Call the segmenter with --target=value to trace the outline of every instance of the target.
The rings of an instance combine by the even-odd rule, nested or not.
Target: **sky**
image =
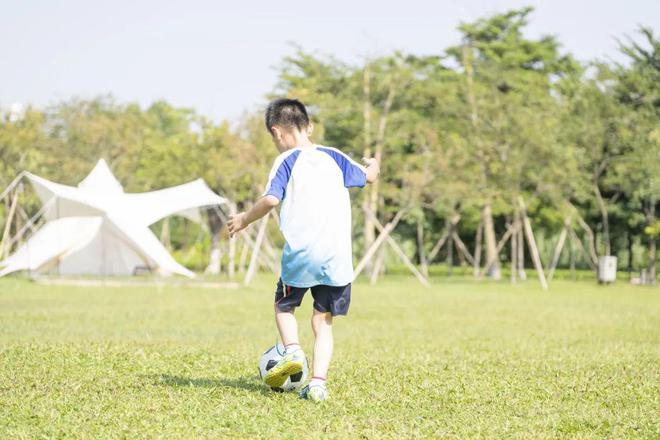
[[[42,107],[75,97],[84,99],[111,93],[119,102],[137,102],[144,106],[162,98],[176,106],[193,108],[217,121],[225,118],[235,122],[245,111],[256,111],[264,106],[266,94],[274,89],[277,82],[277,67],[283,58],[293,53],[295,44],[316,54],[330,54],[344,61],[357,63],[366,58],[390,53],[395,50],[422,55],[441,53],[443,49],[459,42],[458,25],[494,13],[530,5],[535,7],[527,34],[532,37],[548,34],[556,35],[564,48],[582,61],[595,58],[621,60],[615,38],[634,34],[639,24],[650,26],[660,34],[660,0],[432,0],[378,1],[334,0],[330,2],[301,1],[211,0],[117,0],[104,2],[89,0],[0,0],[0,107],[6,108],[15,103]]]

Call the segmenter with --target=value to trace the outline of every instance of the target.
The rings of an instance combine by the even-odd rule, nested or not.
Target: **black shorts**
[[[300,305],[307,290],[310,289],[314,300],[313,306],[317,311],[325,313],[329,312],[334,316],[347,314],[350,305],[351,283],[344,286],[338,286],[318,285],[307,288],[296,287],[284,285],[281,279],[278,282],[275,294],[275,304],[280,311],[287,312],[291,311]]]

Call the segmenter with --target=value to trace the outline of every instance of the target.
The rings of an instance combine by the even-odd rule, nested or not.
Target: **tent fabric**
[[[102,222],[102,217],[68,217],[48,222],[33,235],[30,240],[17,249],[15,253],[2,262],[3,268],[0,272],[0,276],[19,270],[27,270],[36,271],[42,269],[50,262],[56,265],[58,261],[92,241],[97,234]]]
[[[193,277],[193,273],[175,261],[149,228],[150,225],[170,215],[182,215],[194,221],[201,222],[200,207],[224,204],[226,200],[213,192],[202,179],[160,190],[142,193],[125,193],[105,161],[101,159],[90,173],[77,187],[59,184],[27,172],[25,174],[45,207],[44,216],[49,221],[11,256],[0,263],[0,276],[19,270],[49,270],[55,267],[61,274],[130,275],[140,268],[147,268],[163,275],[176,274]]]

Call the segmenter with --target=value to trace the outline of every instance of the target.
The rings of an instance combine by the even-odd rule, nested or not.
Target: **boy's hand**
[[[229,215],[229,220],[227,224],[228,232],[229,230],[230,237],[233,237],[234,235],[247,227],[247,223],[245,220],[245,213],[243,212],[233,215]]]
[[[380,167],[378,159],[372,158],[363,157],[362,160],[366,167],[367,182],[372,183],[377,180],[380,173]]]

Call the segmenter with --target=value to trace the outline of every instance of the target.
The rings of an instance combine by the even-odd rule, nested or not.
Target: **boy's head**
[[[310,121],[304,104],[298,100],[282,98],[273,101],[268,105],[265,115],[265,122],[266,126],[273,138],[274,142],[280,151],[297,147],[301,140],[306,140],[311,134],[313,127]]]

